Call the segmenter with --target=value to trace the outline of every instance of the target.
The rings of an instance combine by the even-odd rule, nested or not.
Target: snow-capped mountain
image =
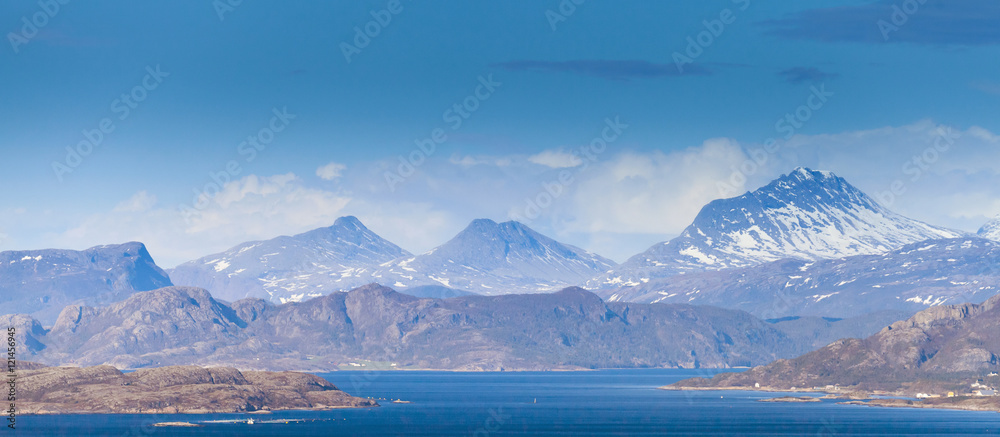
[[[884,254],[864,255],[815,261],[795,260],[782,260],[750,267],[692,273],[654,280],[639,286],[602,290],[597,293],[608,301],[624,301],[642,303],[680,303],[716,306],[747,311],[760,318],[777,318],[791,316],[851,317],[884,310],[905,311],[912,314],[932,306],[984,301],[1000,292],[1000,242],[979,238],[931,240],[910,244]]]
[[[369,275],[373,267],[400,257],[410,255],[407,251],[384,239],[367,228],[354,216],[338,218],[333,225],[292,236],[282,236],[269,240],[243,243],[223,252],[185,263],[170,271],[171,278],[177,285],[200,287],[210,290],[214,296],[231,301],[246,297],[258,297],[276,302],[297,301],[327,294],[333,291],[349,290],[366,280],[360,279]]]
[[[64,306],[72,304],[104,305],[123,300],[138,291],[146,291],[172,285],[164,270],[157,266],[144,245],[135,241],[124,244],[99,246],[81,251],[55,249],[0,252],[0,314],[29,314],[45,324],[53,323]]]
[[[372,281],[405,291],[408,286],[437,285],[488,295],[523,293],[554,292],[565,287],[582,283],[595,275],[608,270],[614,265],[612,261],[574,246],[563,244],[545,236],[516,221],[499,223],[486,219],[477,219],[448,242],[424,254],[402,258],[381,266],[372,274]]]
[[[643,253],[634,256],[610,272],[587,282],[588,288],[606,288],[639,285],[654,279],[690,272],[749,266],[787,258],[807,260],[837,258],[854,255],[883,253],[921,240],[963,237],[961,232],[933,226],[897,214],[885,208],[840,177],[825,171],[814,171],[800,167],[763,187],[735,198],[715,200],[704,207],[693,222],[675,239],[655,245]]]
[[[977,232],[978,236],[996,241],[1000,241],[1000,216],[997,216],[989,221],[980,228]]]

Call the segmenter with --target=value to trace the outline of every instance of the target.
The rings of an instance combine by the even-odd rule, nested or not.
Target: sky
[[[447,241],[474,219],[518,220],[549,236],[619,261],[680,233],[707,202],[752,190],[799,166],[833,171],[895,211],[926,222],[972,232],[1000,211],[1000,6],[991,0],[821,1],[705,0],[700,2],[567,0],[485,2],[400,0],[243,2],[232,0],[167,2],[40,0],[0,4],[0,128],[0,250],[75,248],[142,240],[160,265],[170,267],[238,244],[328,226],[339,216],[355,215],[375,232],[416,254]]]

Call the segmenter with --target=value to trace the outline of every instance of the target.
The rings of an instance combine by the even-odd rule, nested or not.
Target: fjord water
[[[411,401],[407,404],[380,401],[383,407],[368,409],[344,409],[320,412],[287,411],[266,415],[85,415],[25,416],[18,419],[18,431],[10,435],[69,436],[318,436],[765,436],[784,435],[789,436],[1000,435],[1000,413],[916,409],[895,409],[845,405],[826,400],[816,403],[764,403],[757,400],[778,395],[752,392],[683,392],[656,390],[660,386],[689,377],[712,375],[717,371],[651,369],[647,370],[607,370],[583,372],[481,372],[471,373],[415,371],[371,372],[348,371],[320,374],[347,392],[359,396]],[[279,419],[306,419],[302,422],[274,424],[217,423],[198,428],[156,428],[153,422],[243,419],[254,417],[258,422]]]

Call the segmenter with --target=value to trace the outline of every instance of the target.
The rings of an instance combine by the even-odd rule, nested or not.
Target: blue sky
[[[142,240],[167,267],[251,239],[269,238],[331,224],[338,215],[355,214],[378,233],[416,253],[443,242],[474,218],[521,219],[543,233],[620,261],[681,231],[706,201],[734,194],[720,188],[720,181],[742,193],[800,165],[832,170],[872,194],[884,193],[898,179],[906,192],[882,200],[895,210],[922,220],[970,231],[1000,211],[1000,161],[996,139],[1000,93],[1000,6],[985,0],[786,2],[751,0],[688,2],[457,1],[249,2],[230,7],[226,2],[48,2],[4,2],[0,22],[8,42],[0,47],[0,250],[52,247],[78,248],[130,240]],[[924,153],[946,129],[956,141],[917,173],[905,163]],[[818,89],[825,100],[793,129],[775,123],[809,103]],[[785,146],[748,172],[739,169],[769,137]],[[600,153],[581,159],[570,154],[600,138],[617,118],[619,127]],[[103,125],[107,130],[91,153],[76,163],[68,153]],[[366,26],[378,33],[347,58],[343,51]],[[411,174],[393,184],[401,159],[424,156]],[[559,194],[526,220],[525,211],[555,184]],[[428,155],[414,143],[431,137],[437,128],[442,139]],[[245,140],[250,135],[271,140],[250,158]],[[123,93],[142,98],[137,102],[122,101]],[[559,183],[561,173],[568,173],[572,182]]]

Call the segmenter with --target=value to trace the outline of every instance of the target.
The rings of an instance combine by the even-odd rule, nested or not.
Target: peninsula
[[[350,396],[325,379],[310,374],[293,372],[242,371],[224,367],[173,366],[145,369],[126,374],[109,365],[80,368],[66,367],[49,367],[20,371],[17,407],[18,414],[77,414],[94,413],[117,414],[186,414],[260,412],[296,409],[320,410],[338,408],[378,407],[376,400]]]

